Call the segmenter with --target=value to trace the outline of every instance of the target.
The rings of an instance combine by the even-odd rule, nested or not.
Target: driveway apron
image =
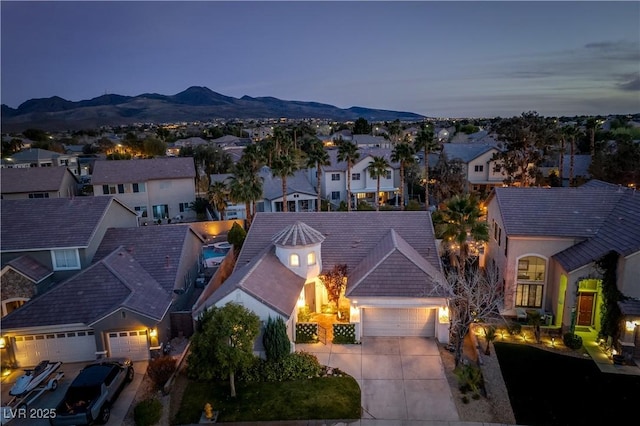
[[[459,417],[444,371],[444,367],[440,357],[436,342],[432,339],[415,337],[367,337],[358,345],[341,345],[329,344],[297,345],[297,349],[313,353],[322,364],[338,368],[354,377],[360,385],[362,396],[362,419],[441,421],[458,421]]]

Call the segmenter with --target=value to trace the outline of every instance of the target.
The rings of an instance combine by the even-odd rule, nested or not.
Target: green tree
[[[220,220],[225,220],[225,213],[227,205],[227,200],[229,196],[229,189],[225,182],[221,181],[217,181],[212,183],[209,189],[208,194],[209,201],[220,214]]]
[[[316,168],[316,186],[317,194],[316,211],[319,212],[321,208],[321,187],[322,167],[331,165],[330,164],[329,156],[323,145],[322,141],[316,139],[311,143],[310,143],[306,150],[306,156],[307,160],[306,165],[307,168]]]
[[[347,279],[348,268],[346,264],[336,264],[330,271],[320,276],[320,279],[327,291],[328,300],[335,304],[337,310],[339,313],[339,300],[345,290]]]
[[[640,187],[640,169],[637,164],[640,164],[640,145],[632,140],[628,135],[621,136],[610,144],[609,150],[598,152],[592,162],[589,171],[593,178],[616,184],[625,185],[623,186],[633,185],[637,188]]]
[[[203,221],[206,217],[206,210],[209,204],[208,200],[203,198],[196,198],[196,200],[189,205],[190,209],[196,212],[197,217]]]
[[[247,229],[252,221],[252,205],[258,200],[262,198],[263,188],[263,182],[259,175],[248,168],[245,164],[237,164],[234,175],[231,179],[229,186],[229,196],[232,202],[237,203],[244,203],[247,223]]]
[[[242,226],[238,222],[234,222],[231,228],[227,234],[227,241],[234,246],[234,253],[238,254],[246,238],[246,232]]]
[[[600,121],[595,117],[589,117],[585,124],[586,129],[589,136],[590,146],[590,154],[593,158],[596,154],[595,150],[596,134],[600,128]]]
[[[390,166],[388,161],[384,157],[380,156],[374,156],[367,169],[372,179],[377,179],[377,191],[375,195],[375,203],[376,211],[378,211],[380,204],[379,200],[380,188],[380,179],[387,174],[387,170]]]
[[[440,155],[433,171],[433,177],[436,182],[434,186],[433,196],[436,206],[454,196],[466,192],[466,177],[464,171],[464,163],[458,159],[449,160],[443,150]]]
[[[347,211],[351,212],[351,205],[352,201],[351,196],[351,170],[354,164],[360,157],[357,146],[355,143],[348,141],[343,141],[341,138],[338,142],[338,161],[345,161],[347,164],[347,177],[346,175],[347,183]]]
[[[371,132],[371,126],[367,120],[361,117],[355,121],[353,129],[353,134],[370,134]]]
[[[282,359],[291,352],[291,348],[290,341],[287,334],[286,325],[282,317],[277,317],[275,320],[269,317],[263,335],[263,342],[267,360],[276,362]]]
[[[583,134],[577,127],[573,126],[566,126],[563,130],[568,139],[570,143],[570,156],[569,179],[569,187],[574,187],[574,171],[576,144],[576,139]]]
[[[408,164],[415,162],[414,156],[415,152],[414,153],[413,147],[406,142],[402,142],[394,146],[391,157],[391,160],[395,162],[399,162],[400,166],[400,183],[402,204],[400,205],[403,211],[407,202],[405,191],[405,169]]]
[[[197,323],[197,330],[192,339],[191,348],[187,364],[187,371],[190,376],[202,380],[212,380],[220,376],[229,378],[231,397],[236,397],[235,380],[235,374],[250,365],[256,359],[253,354],[254,342],[259,333],[260,327],[260,320],[258,316],[243,306],[233,303],[229,303],[223,307],[215,307],[203,312]]]
[[[425,123],[422,123],[420,132],[418,134],[414,142],[414,149],[417,151],[423,150],[423,177],[425,193],[425,204],[426,210],[429,210],[430,199],[429,198],[429,159],[428,161],[429,153],[439,148],[439,143],[434,140],[434,133],[433,128]]]
[[[282,194],[283,212],[288,212],[287,191],[287,178],[294,175],[298,168],[296,161],[288,155],[284,154],[276,158],[273,163],[271,170],[274,177],[280,177],[282,184]]]
[[[161,140],[154,138],[150,137],[143,140],[142,145],[142,149],[145,155],[150,157],[161,156],[165,156],[167,148],[167,144]]]
[[[20,151],[24,145],[22,139],[16,138],[10,138],[12,139],[2,141],[2,157],[4,158],[9,156],[15,153]]]
[[[487,223],[481,220],[482,213],[478,200],[472,195],[466,194],[453,197],[446,202],[445,209],[436,211],[433,216],[437,237],[442,239],[450,245],[449,250],[451,254],[455,254],[452,258],[452,263],[456,266],[460,275],[465,275],[466,269],[466,263],[469,256],[469,239],[478,242],[487,242],[489,237]]]
[[[44,142],[48,140],[49,140],[49,134],[43,130],[34,128],[30,128],[25,130],[21,133],[25,136],[24,137],[32,141],[37,142]]]

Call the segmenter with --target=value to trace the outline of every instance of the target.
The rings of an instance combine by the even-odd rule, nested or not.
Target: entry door
[[[592,320],[594,301],[594,293],[580,293],[579,296],[578,317],[577,321],[577,325],[582,326],[589,326],[592,324]]]

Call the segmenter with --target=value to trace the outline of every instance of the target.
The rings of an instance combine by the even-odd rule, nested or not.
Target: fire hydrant
[[[210,403],[206,403],[204,407],[204,413],[207,420],[211,420],[213,417],[213,408],[211,404]]]

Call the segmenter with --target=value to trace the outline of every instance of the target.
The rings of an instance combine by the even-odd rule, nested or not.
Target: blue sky
[[[545,116],[640,113],[640,2],[494,2],[422,1],[400,2],[369,1],[351,2],[224,2],[208,1],[186,2],[23,2],[1,1],[1,102],[15,108],[28,99],[57,96],[74,101],[93,98],[108,93],[135,95],[143,93],[175,94],[195,84],[229,96],[273,96],[281,99],[323,102],[343,108],[354,106],[407,111],[438,117],[472,117],[513,116],[532,109]]]

